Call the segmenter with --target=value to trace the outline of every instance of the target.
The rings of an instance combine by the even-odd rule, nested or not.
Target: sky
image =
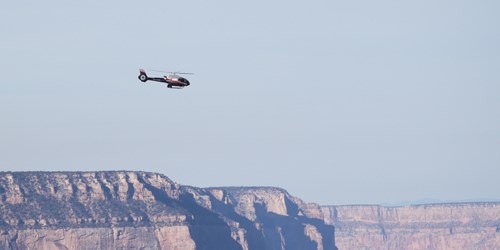
[[[9,1],[2,4],[0,16],[0,171],[68,171],[137,170],[163,173],[176,182],[199,187],[220,186],[277,186],[306,201],[324,204],[393,203],[406,200],[435,199],[441,200],[500,199],[500,28],[500,2],[491,0],[479,1],[314,0],[308,1],[196,1],[56,1]],[[196,73],[188,77],[192,85],[182,90],[172,90],[160,83],[141,83],[137,78],[139,68]]]

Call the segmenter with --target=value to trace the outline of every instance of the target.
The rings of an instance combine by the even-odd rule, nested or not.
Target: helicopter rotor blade
[[[192,75],[195,73],[182,72],[172,71],[168,71],[154,70],[150,70],[148,71],[157,72],[165,73],[174,74],[187,74]]]
[[[147,70],[150,71],[154,72],[167,73],[174,73],[169,71],[155,70]]]

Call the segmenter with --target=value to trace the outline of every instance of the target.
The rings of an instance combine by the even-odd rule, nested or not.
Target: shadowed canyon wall
[[[308,204],[278,188],[264,187],[198,188],[179,185],[161,174],[126,171],[115,171],[111,172],[0,172],[0,249],[326,249],[336,249],[334,239],[334,226],[325,224],[322,209],[316,204]]]

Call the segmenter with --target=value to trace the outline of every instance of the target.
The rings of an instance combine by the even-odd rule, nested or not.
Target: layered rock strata
[[[307,204],[281,189],[268,187],[244,188],[209,188],[205,189],[179,185],[161,174],[143,172],[121,171],[112,172],[0,172],[0,249],[335,249],[333,226],[325,224],[321,208],[315,204]]]
[[[341,249],[500,249],[500,203],[487,202],[483,203],[459,203],[418,205],[399,207],[385,207],[373,205],[323,206],[325,224],[335,225],[335,235],[336,245]]]

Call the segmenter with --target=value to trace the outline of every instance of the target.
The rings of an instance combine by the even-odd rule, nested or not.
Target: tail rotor
[[[141,82],[145,82],[149,79],[148,78],[144,70],[145,69],[140,69],[140,76],[139,74],[138,78]]]

